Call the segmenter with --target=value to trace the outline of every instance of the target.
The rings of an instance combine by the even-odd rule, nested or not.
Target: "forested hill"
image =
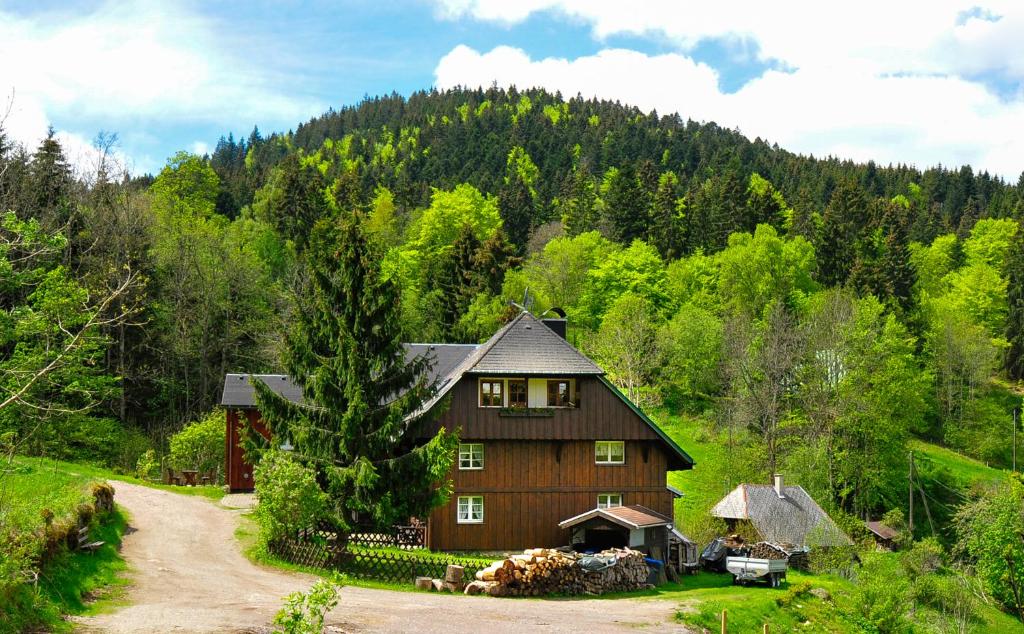
[[[909,196],[911,182],[917,186],[911,240],[928,241],[944,231],[966,232],[978,217],[1005,217],[1020,207],[1024,176],[1012,186],[986,172],[975,173],[969,165],[951,171],[940,166],[879,166],[871,162],[860,164],[838,158],[815,158],[795,154],[761,139],[752,140],[712,123],[685,121],[676,114],[647,113],[617,102],[562,98],[540,90],[491,90],[457,90],[371,98],[303,123],[292,133],[261,138],[256,131],[246,142],[222,138],[211,158],[230,195],[222,201],[222,211],[232,212],[249,203],[274,166],[295,148],[311,154],[329,140],[345,143],[346,158],[357,171],[363,196],[368,199],[379,184],[388,187],[401,207],[410,209],[428,204],[432,187],[450,189],[463,182],[495,195],[512,186],[506,180],[509,152],[520,147],[536,167],[532,226],[561,217],[580,187],[579,179],[586,176],[610,189],[617,185],[617,172],[639,184],[621,184],[636,201],[624,216],[636,216],[635,227],[622,231],[626,238],[636,237],[643,216],[649,215],[660,175],[669,171],[679,179],[673,193],[690,201],[707,196],[732,218],[715,220],[750,229],[759,219],[742,210],[748,177],[755,172],[772,183],[799,213],[823,212],[839,182],[853,182],[869,197]],[[691,235],[690,247],[705,246],[710,237]]]
[[[1024,367],[1024,180],[1011,184],[967,167],[952,171],[802,157],[732,131],[610,103],[495,89],[380,97],[307,122],[292,133],[221,140],[210,157],[178,153],[156,177],[127,179],[108,160],[93,173],[75,176],[52,134],[35,149],[0,141],[0,256],[3,317],[0,327],[0,389],[0,438],[14,439],[18,451],[133,466],[145,448],[165,449],[168,435],[209,414],[216,404],[225,373],[281,371],[280,343],[296,312],[292,287],[301,279],[312,226],[354,211],[379,252],[383,275],[395,281],[401,291],[401,332],[408,341],[481,341],[496,330],[524,298],[537,315],[556,305],[568,311],[573,341],[604,366],[611,378],[646,408],[699,421],[708,438],[734,448],[728,478],[761,480],[780,469],[832,508],[875,517],[906,500],[907,454],[914,435],[1003,468],[1013,461],[1007,431]],[[950,518],[965,489],[941,474],[930,474],[940,523]]]

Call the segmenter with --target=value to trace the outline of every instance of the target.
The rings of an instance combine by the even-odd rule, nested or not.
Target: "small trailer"
[[[758,559],[746,557],[727,557],[726,562],[726,568],[728,572],[734,575],[734,583],[744,584],[750,581],[759,580],[767,581],[771,587],[778,588],[786,575],[787,563],[785,559]]]

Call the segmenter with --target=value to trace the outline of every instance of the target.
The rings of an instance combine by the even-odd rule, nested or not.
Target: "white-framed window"
[[[483,443],[460,443],[459,448],[459,470],[479,470],[483,469],[484,463],[484,454]]]
[[[480,407],[504,407],[504,381],[499,379],[480,379]]]
[[[624,441],[596,441],[595,445],[596,455],[596,464],[624,464],[625,445]]]
[[[618,493],[603,493],[597,495],[597,508],[602,509],[613,507],[622,506],[622,494]]]
[[[484,511],[484,507],[483,496],[458,496],[457,501],[457,523],[463,524],[470,523],[483,523]]]

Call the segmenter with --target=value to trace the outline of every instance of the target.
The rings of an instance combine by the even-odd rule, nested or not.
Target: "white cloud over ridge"
[[[635,3],[565,0],[534,0],[525,4],[487,0],[441,0],[442,15],[514,24],[541,10],[588,22],[598,40],[617,34],[659,36],[673,43],[679,52],[655,55],[614,48],[574,59],[532,59],[522,50],[499,46],[483,53],[460,45],[441,60],[434,73],[439,87],[490,85],[540,86],[566,94],[613,99],[663,113],[677,111],[683,116],[737,128],[750,137],[759,136],[794,151],[889,163],[911,163],[923,168],[938,163],[952,166],[969,163],[1015,181],[1024,168],[1024,49],[1019,42],[1024,30],[1024,3],[986,2],[979,10],[973,3],[944,0],[923,4],[898,2],[826,3],[657,2]],[[716,69],[696,62],[687,54],[703,40],[720,38],[755,41],[760,59],[781,62],[789,71],[769,70],[732,94],[720,91]],[[999,96],[980,82],[981,78],[1016,86],[1015,94]]]
[[[197,122],[218,123],[227,120],[298,120],[323,109],[318,105],[290,98],[263,80],[260,72],[246,60],[235,57],[221,43],[217,26],[177,3],[146,2],[122,3],[111,0],[85,15],[42,14],[25,18],[0,11],[0,82],[0,95],[6,100],[13,92],[15,105],[4,127],[13,137],[33,148],[51,123],[66,120],[109,121],[142,129],[153,123],[190,125]],[[60,138],[89,147],[79,134],[62,133]]]

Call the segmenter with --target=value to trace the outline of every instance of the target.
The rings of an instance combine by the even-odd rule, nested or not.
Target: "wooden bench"
[[[106,543],[103,541],[89,541],[89,526],[83,526],[78,530],[77,549],[90,552],[94,552]]]

